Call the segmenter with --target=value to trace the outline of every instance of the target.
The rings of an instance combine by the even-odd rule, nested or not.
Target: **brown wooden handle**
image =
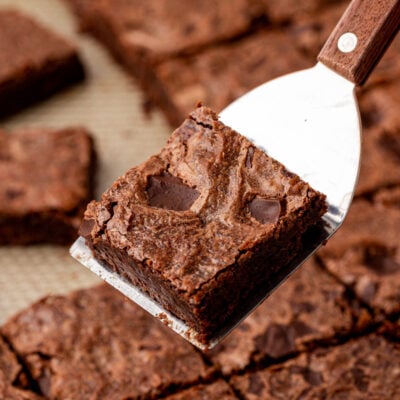
[[[370,74],[375,66],[398,31],[400,23],[400,0],[353,0],[325,44],[318,56],[318,60],[327,66],[353,82],[357,85],[363,84]]]

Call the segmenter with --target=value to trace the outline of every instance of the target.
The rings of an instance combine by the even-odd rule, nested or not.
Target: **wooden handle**
[[[398,31],[400,23],[400,0],[353,0],[325,44],[318,56],[318,60],[359,86],[364,83]]]

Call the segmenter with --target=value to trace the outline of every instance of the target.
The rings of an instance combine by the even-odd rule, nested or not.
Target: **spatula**
[[[354,91],[356,86],[363,84],[399,29],[400,19],[400,0],[353,0],[318,56],[318,63],[313,68],[294,73],[263,84],[229,105],[221,114],[222,121],[247,137],[271,156],[281,162],[290,170],[296,173],[315,189],[327,195],[328,211],[323,218],[326,224],[316,239],[312,240],[300,255],[264,293],[251,304],[248,313],[262,301],[340,227],[348,211],[353,195],[359,169],[361,124]],[[71,248],[71,255],[153,315],[161,319],[183,337],[202,349],[213,347],[246,315],[241,315],[207,344],[196,342],[196,333],[183,322],[176,318],[138,289],[96,261],[85,244],[83,238],[79,238]]]

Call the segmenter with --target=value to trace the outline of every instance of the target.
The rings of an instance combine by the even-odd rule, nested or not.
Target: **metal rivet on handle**
[[[348,32],[341,35],[338,41],[338,49],[344,53],[348,53],[352,52],[356,48],[358,40],[356,35],[352,32]]]

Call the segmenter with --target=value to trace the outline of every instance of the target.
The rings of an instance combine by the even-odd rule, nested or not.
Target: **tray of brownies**
[[[257,150],[243,155],[206,130],[211,120],[197,121],[199,102],[217,113],[245,92],[273,78],[314,65],[315,57],[349,2],[345,0],[220,0],[167,1],[157,0],[0,0],[0,399],[234,399],[400,399],[400,81],[400,37],[394,40],[367,83],[357,92],[363,124],[361,167],[356,192],[349,214],[339,231],[213,350],[200,351],[78,263],[69,254],[69,247],[77,238],[82,219],[86,219],[80,234],[97,240],[96,254],[105,254],[104,242],[116,243],[130,257],[141,260],[141,267],[154,271],[153,260],[166,266],[163,274],[186,290],[201,282],[203,294],[209,276],[221,276],[215,265],[232,265],[232,249],[242,248],[249,232],[262,232],[262,226],[286,212],[281,202],[273,217],[243,206],[239,231],[225,239],[224,231],[236,231],[217,189],[213,190],[200,229],[194,212],[202,200],[199,188],[202,168],[212,172],[214,164],[237,165],[239,161],[222,162],[225,146],[247,169],[263,164]],[[130,280],[130,265],[116,251],[108,261],[109,267],[122,260],[120,274]],[[84,212],[91,200],[96,200],[96,222],[90,222],[90,211]],[[184,143],[201,128],[203,137],[191,146]],[[228,302],[220,301],[212,311],[221,316]],[[248,290],[246,280],[233,276],[242,292]],[[257,174],[249,171],[249,187],[256,184]],[[159,194],[167,186],[172,194],[170,200]],[[203,244],[201,255],[194,247],[195,239]],[[222,178],[209,173],[207,184]],[[185,128],[172,133],[190,116]],[[209,267],[195,271],[198,261]],[[174,306],[185,313],[185,303]],[[235,195],[245,189],[236,184]],[[185,230],[185,240],[175,232]]]

